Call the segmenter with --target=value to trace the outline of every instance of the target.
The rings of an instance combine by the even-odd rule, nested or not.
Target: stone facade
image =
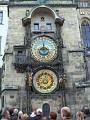
[[[86,63],[84,63],[84,50],[82,45],[82,41],[80,33],[80,25],[82,18],[86,16],[86,15],[89,17],[87,14],[81,15],[79,9],[77,9],[77,6],[71,6],[67,7],[67,5],[62,7],[56,6],[51,7],[49,8],[55,11],[57,10],[59,11],[58,16],[63,18],[65,19],[63,24],[59,30],[58,31],[60,34],[63,42],[62,55],[63,63],[65,78],[65,88],[63,91],[59,90],[59,95],[57,92],[55,93],[44,95],[39,94],[35,93],[36,92],[30,94],[31,90],[30,91],[28,96],[28,91],[26,91],[26,87],[25,80],[26,72],[21,73],[16,70],[14,65],[15,55],[14,46],[23,46],[24,44],[24,40],[26,32],[26,28],[23,26],[22,22],[22,18],[26,17],[25,16],[26,10],[27,10],[31,13],[34,7],[22,5],[12,5],[10,6],[9,7],[9,19],[8,26],[9,24],[8,31],[8,35],[6,45],[4,60],[5,66],[4,74],[4,78],[2,80],[2,100],[4,95],[4,101],[3,99],[4,105],[1,107],[18,107],[23,110],[27,111],[27,107],[28,103],[27,102],[27,97],[29,97],[29,101],[28,102],[31,104],[32,108],[37,107],[35,108],[42,107],[43,103],[48,103],[51,107],[52,112],[53,111],[57,111],[61,106],[65,105],[69,105],[73,111],[79,109],[88,102],[89,104],[90,99],[89,95],[88,88],[75,88],[75,82],[78,82],[86,80],[86,68],[85,70]],[[89,9],[87,9],[82,11],[86,12],[84,11],[90,11]],[[60,82],[64,81],[64,76],[63,78]],[[44,6],[43,9],[47,9]],[[86,97],[87,95],[88,93],[88,97]],[[26,103],[25,101],[26,98]]]
[[[4,54],[5,45],[7,36],[8,24],[8,10],[7,12],[8,6],[5,4],[6,5],[0,4],[0,17],[1,15],[0,20],[0,68],[1,68],[3,63],[2,59]]]
[[[0,78],[0,84],[1,84],[2,72],[1,67],[2,69],[3,60],[2,60],[4,53],[5,45],[7,36],[8,22],[8,11],[7,10],[8,6],[6,4],[4,5],[0,4],[0,69],[1,73]],[[0,98],[0,111],[1,109],[1,96]],[[0,86],[1,86],[2,85],[0,85]],[[1,90],[0,89],[0,91],[1,91]]]

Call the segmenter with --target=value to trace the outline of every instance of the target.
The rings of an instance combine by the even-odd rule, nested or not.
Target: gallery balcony
[[[15,55],[13,61],[13,65],[14,65],[16,70],[19,72],[25,72],[27,67],[28,66],[32,66],[32,68],[33,68],[37,67],[38,69],[38,65],[40,67],[41,66],[42,67],[47,66],[51,66],[52,67],[56,66],[56,69],[60,66],[58,65],[62,66],[62,59],[61,61],[57,60],[53,61],[54,62],[44,63],[43,65],[43,62],[41,63],[37,61],[32,60],[30,56],[28,55]],[[62,70],[61,69],[61,71],[62,71]]]
[[[13,65],[14,65],[17,72],[25,72],[27,67],[29,64],[29,57],[25,55],[16,55],[14,56]]]
[[[27,64],[27,56],[25,55],[15,55],[14,62],[14,64],[18,64],[17,65],[19,64],[22,65],[23,64]]]

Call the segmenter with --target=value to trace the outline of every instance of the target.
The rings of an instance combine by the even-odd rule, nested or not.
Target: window
[[[10,98],[13,99],[15,97],[12,95],[10,95]]]
[[[26,16],[29,16],[30,12],[29,10],[26,10]]]
[[[47,30],[52,30],[52,28],[51,23],[48,23],[46,24]]]
[[[2,24],[3,20],[3,12],[0,12],[0,24]]]
[[[59,15],[59,10],[56,10],[56,14]]]
[[[4,96],[3,95],[1,100],[2,102],[2,107],[4,107]]]
[[[81,25],[82,32],[83,44],[85,48],[86,48],[90,47],[90,25],[88,21],[86,20],[84,20]]]
[[[22,54],[24,52],[22,51],[18,51],[18,54]]]
[[[16,54],[16,55],[21,56],[25,56],[26,55],[26,51],[22,49],[23,50],[18,50]]]
[[[1,54],[1,42],[2,36],[0,36],[0,56]]]
[[[34,23],[34,30],[37,30],[38,32],[39,28],[39,23]]]
[[[88,7],[88,2],[83,1],[79,3],[80,7]]]

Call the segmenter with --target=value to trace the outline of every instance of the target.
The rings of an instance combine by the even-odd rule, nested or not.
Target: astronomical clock
[[[57,46],[55,42],[52,38],[45,36],[41,36],[34,38],[31,42],[31,56],[33,60],[34,58],[34,60],[44,64],[44,63],[48,63],[52,61],[57,57],[57,53],[58,51]],[[33,86],[36,91],[40,93],[44,93],[43,94],[54,92],[58,85],[58,79],[56,73],[51,69],[46,68],[49,67],[45,65],[45,68],[40,69],[36,72],[35,73],[33,77]]]
[[[49,8],[45,6],[41,6],[40,8],[38,7],[34,10],[36,11],[31,12],[31,15],[26,18],[23,19],[23,24],[26,28],[26,43],[25,43],[27,50],[28,55],[30,55],[29,64],[25,65],[28,66],[29,66],[31,71],[33,72],[32,79],[31,84],[32,82],[32,92],[40,93],[45,94],[56,92],[58,89],[59,84],[58,84],[63,71],[62,54],[61,48],[62,44],[62,41],[60,33],[61,27],[63,25],[64,19],[60,17],[61,18],[59,18],[54,11]],[[38,11],[40,12],[38,15]],[[30,78],[29,82],[31,80]]]

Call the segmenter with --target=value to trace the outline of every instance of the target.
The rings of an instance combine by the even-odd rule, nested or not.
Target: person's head
[[[49,114],[49,118],[53,120],[56,120],[57,118],[57,113],[55,112],[50,112]]]
[[[13,112],[15,115],[18,115],[18,109],[16,107]]]
[[[81,110],[86,116],[90,115],[90,110],[88,106],[83,106],[82,110]]]
[[[25,120],[27,120],[28,116],[26,112],[25,115],[24,113],[22,119]]]
[[[10,118],[10,114],[8,110],[4,110],[2,114],[2,117],[6,119],[9,119]]]
[[[61,110],[61,120],[65,120],[70,119],[71,115],[71,112],[69,107],[62,107]]]
[[[23,112],[21,111],[18,112],[18,117],[21,118],[23,117]]]
[[[79,111],[76,113],[76,120],[84,120],[84,116],[83,112]]]
[[[10,108],[9,111],[11,117],[13,113],[13,108]]]
[[[42,109],[40,108],[39,107],[36,111],[36,115],[41,116],[42,116]]]

